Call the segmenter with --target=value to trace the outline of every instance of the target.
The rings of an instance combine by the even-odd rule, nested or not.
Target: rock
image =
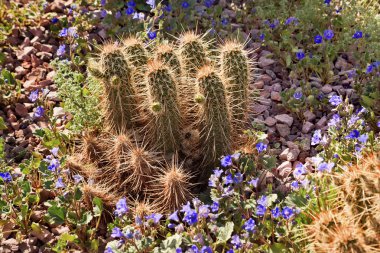
[[[276,83],[274,84],[273,85],[273,91],[280,92],[282,91],[282,87],[280,83]]]
[[[287,137],[290,133],[290,127],[286,124],[276,124],[276,128],[279,133],[281,137]]]
[[[289,176],[292,172],[292,163],[288,161],[286,161],[282,163],[276,170],[277,173],[279,177],[283,179]]]
[[[328,93],[332,92],[332,86],[328,84],[324,85],[321,89],[321,91],[325,94],[330,94]]]
[[[268,69],[267,70],[266,68],[265,73],[270,76],[273,80],[276,79],[276,75],[272,70]]]
[[[43,61],[47,61],[51,59],[52,58],[52,54],[47,52],[39,52],[35,55],[38,57]]]
[[[16,74],[22,76],[26,75],[28,72],[29,71],[25,69],[21,66],[17,66],[15,69]]]
[[[277,122],[277,120],[275,118],[271,117],[267,117],[264,122],[267,126],[274,126]]]
[[[14,223],[9,221],[10,222],[6,222],[2,227],[1,230],[3,238],[6,239],[11,235],[12,231],[15,226],[15,224]]]
[[[59,98],[58,92],[54,91],[52,91],[48,93],[46,97],[50,100],[52,101],[59,102],[62,100]]]
[[[32,230],[31,235],[38,238],[41,241],[46,244],[47,243],[53,239],[54,239],[54,235],[49,231],[45,228],[40,225],[39,229],[36,229]]]
[[[54,107],[53,110],[53,116],[56,117],[61,117],[65,115],[65,111],[64,110],[62,107]]]
[[[103,39],[107,38],[107,34],[105,30],[106,29],[103,29],[99,31],[98,34],[98,35]]]
[[[252,113],[255,114],[261,114],[265,111],[269,109],[269,106],[258,104],[254,104],[252,107]]]
[[[304,134],[308,133],[314,128],[314,124],[310,122],[305,122],[303,125],[302,129],[302,133],[306,133]]]
[[[9,238],[11,239],[8,239],[2,242],[1,245],[4,247],[0,247],[0,249],[5,248],[4,252],[9,252],[9,251],[6,250],[10,250],[10,252],[18,252],[17,251],[19,250],[19,246],[17,240],[13,238]]]
[[[20,117],[24,117],[28,115],[28,111],[26,107],[22,104],[18,103],[15,104],[15,109],[16,115],[18,115]]]
[[[30,218],[32,221],[37,223],[41,221],[43,216],[44,216],[45,212],[40,210],[34,210],[32,213]]]
[[[41,87],[45,87],[50,85],[54,82],[51,80],[45,79],[47,80],[43,80],[39,82],[39,86]]]
[[[271,93],[271,99],[274,101],[281,102],[282,98],[281,100],[281,96],[279,92],[273,91]]]
[[[279,155],[281,156],[279,156],[281,160],[292,161],[296,161],[300,152],[300,150],[298,149],[293,149],[287,148]]]
[[[258,89],[262,89],[264,86],[264,81],[263,80],[259,80],[252,85],[252,89],[256,89],[254,88]]]
[[[347,62],[344,58],[340,57],[339,56],[335,64],[335,68],[339,69],[340,70],[344,71],[352,69],[353,66]]]
[[[52,53],[53,51],[53,46],[48,44],[42,44],[40,47],[40,51],[43,52]]]
[[[35,68],[41,65],[42,63],[42,62],[34,53],[33,55],[32,53],[31,58],[32,67]]]
[[[71,230],[66,226],[59,226],[51,229],[52,233],[54,233],[56,235],[60,235],[64,233],[68,232]]]
[[[272,80],[272,78],[268,75],[265,74],[261,76],[261,80],[265,81],[264,82],[264,84],[269,85],[270,85],[270,83]]]
[[[258,64],[260,68],[262,68],[266,67],[275,63],[276,62],[272,59],[264,57],[266,56],[261,56],[259,59],[259,60]]]
[[[276,115],[275,118],[278,122],[286,124],[290,127],[293,123],[293,117],[292,117],[287,114],[279,114],[281,115]]]
[[[303,115],[307,121],[314,121],[312,120],[316,119],[316,115],[310,111],[307,111],[303,113]]]
[[[320,129],[326,125],[327,122],[327,118],[328,117],[324,116],[315,124],[317,125],[315,125],[317,129]]]

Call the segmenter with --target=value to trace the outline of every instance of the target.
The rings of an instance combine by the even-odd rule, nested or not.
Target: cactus
[[[109,43],[103,46],[99,59],[99,67],[96,68],[92,62],[89,69],[89,71],[93,76],[100,79],[103,85],[103,91],[104,95],[102,103],[104,110],[105,121],[110,130],[114,132],[123,132],[127,128],[131,128],[136,125],[136,121],[139,117],[138,100],[135,89],[132,85],[132,76],[131,69],[128,65],[126,58],[121,48],[116,44]]]
[[[222,155],[230,153],[231,142],[230,133],[231,130],[229,110],[226,101],[225,89],[222,80],[216,72],[216,71],[212,66],[206,65],[199,70],[197,77],[197,86],[199,94],[197,98],[199,105],[199,117],[200,121],[199,124],[201,128],[201,134],[200,138],[203,149],[204,158],[202,162],[205,164],[211,165],[215,163]]]
[[[220,57],[212,57],[204,38],[192,32],[187,32],[179,38],[178,44],[159,44],[148,51],[142,42],[134,37],[126,38],[119,47],[117,43],[108,43],[101,48],[99,59],[90,59],[88,65],[88,72],[103,85],[103,119],[112,131],[104,130],[100,138],[92,136],[91,140],[86,139],[82,149],[84,165],[72,163],[71,167],[77,170],[83,170],[83,176],[92,178],[97,185],[105,185],[111,194],[119,197],[127,195],[136,200],[136,209],[148,209],[138,213],[146,213],[157,210],[164,212],[168,212],[178,207],[191,197],[191,187],[190,178],[194,181],[207,176],[220,157],[227,154],[237,146],[231,128],[246,124],[247,90],[250,77],[251,64],[242,46],[235,42],[227,43],[220,51]],[[224,72],[222,77],[219,73],[219,65]],[[237,69],[233,64],[242,65]],[[236,116],[232,119],[231,112]]]
[[[248,56],[250,52],[245,50],[243,45],[234,41],[228,41],[220,48],[220,60],[222,77],[225,81],[228,101],[231,109],[231,121],[233,126],[234,132],[240,134],[244,128],[247,122],[248,108],[248,102],[249,94],[248,90],[251,79],[251,71],[253,67],[253,63]]]
[[[166,153],[174,152],[179,149],[180,131],[182,122],[179,103],[178,102],[176,82],[171,72],[162,62],[155,60],[148,63],[147,75],[148,91],[148,106],[150,107],[152,119],[148,122],[148,131],[147,135],[150,135],[149,141],[163,148],[165,154]]]

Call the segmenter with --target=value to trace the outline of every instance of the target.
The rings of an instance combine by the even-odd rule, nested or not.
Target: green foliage
[[[5,106],[11,103],[14,103],[21,91],[21,86],[19,81],[15,79],[13,74],[7,70],[6,69],[2,69],[0,73],[0,104],[1,106]]]
[[[70,62],[56,60],[51,63],[56,70],[56,74],[54,80],[58,88],[58,92],[63,101],[63,108],[73,116],[73,119],[68,123],[67,127],[75,133],[78,133],[85,129],[93,129],[99,127],[101,122],[101,116],[98,108],[100,91],[99,83],[92,78],[87,78],[80,72],[73,70]]]

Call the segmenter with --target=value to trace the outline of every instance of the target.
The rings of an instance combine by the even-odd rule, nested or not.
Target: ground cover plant
[[[0,252],[305,252],[379,252],[379,162],[380,22],[379,3],[370,0],[352,1],[325,0],[267,1],[214,0],[162,1],[149,0],[0,1]]]

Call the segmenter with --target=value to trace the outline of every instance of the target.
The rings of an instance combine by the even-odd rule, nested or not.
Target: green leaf
[[[226,223],[225,226],[220,228],[218,232],[217,239],[217,243],[222,244],[227,242],[230,238],[232,234],[234,227],[234,223],[230,221]]]
[[[83,194],[79,187],[78,186],[75,190],[74,195],[75,200],[80,200],[82,198]]]
[[[271,246],[269,250],[269,253],[281,253],[288,252],[287,249],[287,247],[283,244],[279,243],[275,243],[272,245]]]
[[[94,197],[93,202],[94,206],[95,205],[93,209],[95,215],[93,216],[97,217],[100,216],[103,210],[103,204],[101,199],[97,197]]]
[[[0,130],[4,130],[8,128],[7,127],[3,118],[1,116],[0,119]]]
[[[267,155],[263,157],[263,165],[266,170],[270,170],[276,167],[276,163],[277,161],[276,157],[272,157]]]
[[[85,212],[84,214],[83,212],[81,219],[76,223],[79,225],[86,225],[90,223],[93,217],[91,213],[89,212]]]
[[[63,224],[65,221],[66,211],[64,207],[52,206],[48,208],[48,211],[46,217],[50,223],[58,225]]]
[[[178,234],[174,234],[176,235],[171,236],[166,239],[161,243],[159,252],[162,253],[168,253],[175,252],[175,249],[179,247],[182,243],[182,236]]]

